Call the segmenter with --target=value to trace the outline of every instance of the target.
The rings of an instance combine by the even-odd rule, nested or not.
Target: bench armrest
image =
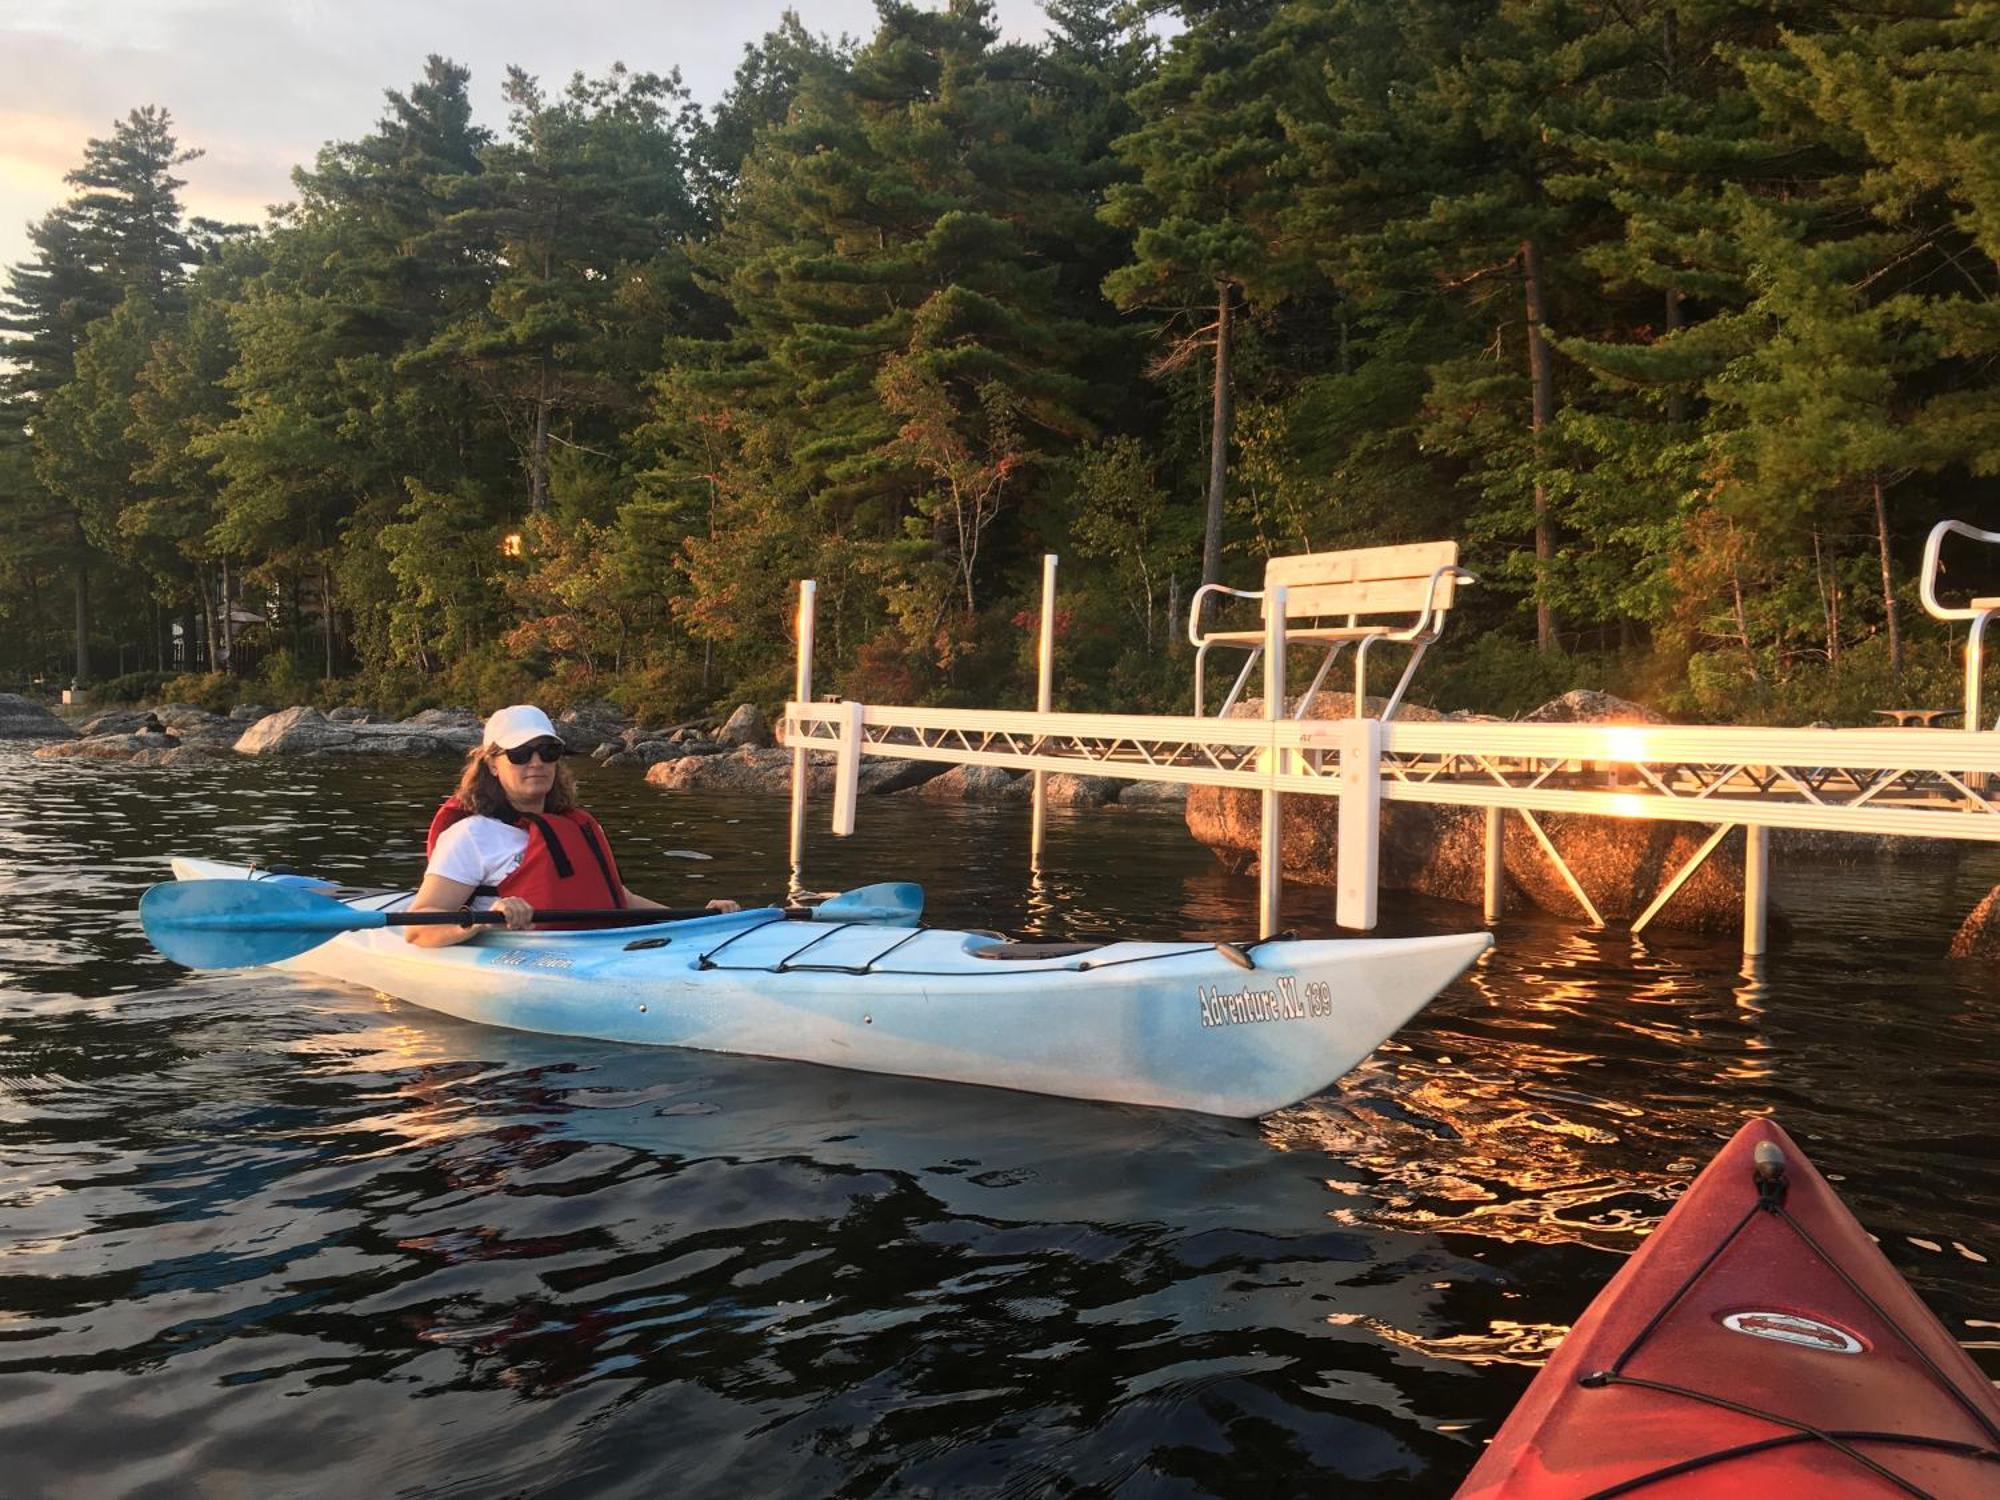
[[[1952,608],[1941,604],[1936,593],[1936,581],[1942,570],[1940,552],[1943,539],[1948,534],[1962,535],[1976,541],[2000,544],[2000,532],[1985,531],[1956,520],[1945,520],[1935,526],[1927,539],[1921,572],[1920,595],[1926,611],[1933,617],[1944,621],[1971,620],[1987,612],[1974,608]]]
[[[1188,625],[1189,644],[1199,647],[1202,643],[1199,631],[1204,597],[1212,592],[1247,599],[1261,599],[1265,596],[1263,590],[1241,590],[1218,584],[1212,583],[1200,586],[1191,601]]]
[[[1449,565],[1436,569],[1431,577],[1424,607],[1416,621],[1404,630],[1391,633],[1385,638],[1406,643],[1422,638],[1433,638],[1442,629],[1442,612],[1436,602],[1437,591],[1445,577],[1450,576],[1458,587],[1475,585],[1478,581],[1475,575],[1463,569]]]

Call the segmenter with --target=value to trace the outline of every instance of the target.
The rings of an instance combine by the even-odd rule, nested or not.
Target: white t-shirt
[[[529,834],[526,828],[475,814],[452,823],[440,835],[430,857],[425,873],[471,886],[497,886],[518,868],[528,847]]]

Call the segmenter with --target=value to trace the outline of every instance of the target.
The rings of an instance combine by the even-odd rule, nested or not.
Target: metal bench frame
[[[1943,622],[1970,621],[1970,628],[1965,660],[1965,693],[1964,728],[1975,731],[1981,728],[1981,680],[1983,660],[1983,637],[1988,621],[2000,611],[2000,597],[1973,598],[1963,607],[1947,607],[1937,597],[1936,586],[1941,570],[1941,547],[1945,536],[1955,534],[1989,544],[2000,545],[2000,532],[1982,530],[1955,519],[1939,522],[1929,534],[1924,553],[1920,593],[1926,612]],[[1996,719],[1993,729],[2000,730],[2000,719]]]
[[[1195,646],[1194,713],[1203,715],[1205,664],[1209,649],[1219,646],[1249,653],[1216,717],[1229,715],[1264,652],[1265,632],[1202,631],[1204,598],[1211,593],[1265,602],[1267,614],[1272,600],[1283,598],[1285,642],[1325,644],[1326,656],[1291,717],[1303,720],[1339,654],[1349,643],[1355,645],[1353,717],[1366,717],[1367,660],[1370,647],[1383,642],[1410,646],[1410,657],[1380,716],[1391,720],[1428,646],[1440,636],[1455,588],[1475,584],[1476,578],[1456,565],[1457,543],[1440,542],[1270,558],[1267,563],[1263,590],[1240,590],[1217,584],[1202,585],[1191,601],[1187,639]],[[1317,623],[1344,614],[1345,623]],[[1370,608],[1369,594],[1385,596]],[[1294,630],[1291,620],[1309,621]]]

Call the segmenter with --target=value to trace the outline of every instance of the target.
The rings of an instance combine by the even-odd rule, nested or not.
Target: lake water
[[[364,992],[262,972],[190,975],[150,952],[133,908],[173,852],[282,864],[367,884],[411,883],[448,766],[233,763],[166,773],[35,762],[13,746],[0,756],[0,1333],[0,1491],[22,1496],[1448,1495],[1561,1332],[1746,1112],[1773,1112],[1831,1176],[1896,1265],[1990,1374],[2000,1375],[2000,1141],[1995,1112],[2000,969],[1941,957],[1957,921],[2000,877],[2000,852],[1775,871],[1796,934],[1753,978],[1730,941],[1660,933],[1650,945],[1537,917],[1503,924],[1498,949],[1356,1072],[1319,1098],[1254,1123],[475,1028]],[[895,877],[924,881],[934,922],[1060,936],[1248,936],[1255,885],[1222,871],[1170,813],[1109,810],[1052,819],[1045,876],[1028,870],[1025,813],[865,799],[856,837],[832,840],[817,808],[807,880],[821,890]],[[784,802],[660,793],[630,773],[586,771],[585,798],[612,831],[631,885],[674,906],[783,893]],[[1387,895],[1385,932],[1461,930],[1477,913]],[[1331,892],[1288,888],[1287,922],[1330,936]]]

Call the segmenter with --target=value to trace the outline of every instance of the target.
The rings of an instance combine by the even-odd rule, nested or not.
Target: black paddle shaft
[[[633,908],[537,910],[534,917],[535,924],[547,922],[589,922],[605,926],[639,925],[692,919],[720,914],[705,907],[697,909]],[[402,911],[385,913],[385,926],[505,926],[505,914],[498,910],[471,911]]]

